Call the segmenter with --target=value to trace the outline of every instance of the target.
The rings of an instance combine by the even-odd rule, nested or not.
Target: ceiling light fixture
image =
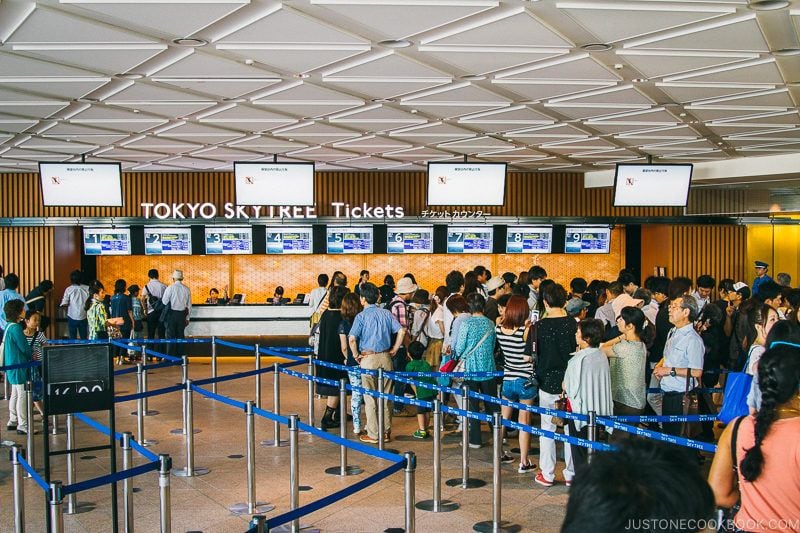
[[[681,113],[680,112],[679,117],[686,117],[687,115],[687,113]]]
[[[771,51],[772,55],[780,57],[793,56],[800,55],[800,48],[784,48],[782,49],[776,50],[772,52]]]
[[[783,9],[790,6],[790,2],[786,0],[756,0],[748,5],[748,8],[755,11],[767,11]]]
[[[390,98],[374,98],[369,101],[376,103],[379,103],[396,102],[396,99]]]
[[[145,77],[145,75],[141,73],[126,73],[118,75],[119,78],[130,80],[136,80],[141,79]]]
[[[406,48],[411,46],[414,44],[410,41],[405,39],[391,39],[387,40],[379,41],[377,44],[384,47],[393,49]]]
[[[204,39],[196,38],[178,38],[172,40],[172,43],[178,46],[185,47],[193,48],[200,47],[207,45],[208,41]]]
[[[485,80],[487,76],[483,75],[476,74],[472,74],[470,75],[466,75],[460,76],[460,79],[466,81],[478,81]]]
[[[589,52],[597,52],[608,51],[613,48],[611,44],[605,43],[586,43],[588,44],[581,45],[579,49]]]
[[[310,74],[304,73],[296,73],[291,76],[297,79],[306,79],[310,77]]]

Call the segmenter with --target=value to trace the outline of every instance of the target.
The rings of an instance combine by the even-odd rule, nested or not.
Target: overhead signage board
[[[311,254],[313,250],[313,234],[311,225],[304,227],[267,227],[266,231],[267,247],[267,254]]]
[[[74,207],[123,207],[123,200],[121,178],[121,163],[39,163],[39,168],[43,205],[47,207],[65,206]]]
[[[83,233],[84,254],[93,256],[114,255],[131,255],[131,237],[130,228],[98,228],[84,227]]]
[[[275,163],[247,163],[235,162],[234,167],[236,204],[240,206],[314,206],[314,175],[315,167],[313,162]]]
[[[433,253],[433,226],[420,226],[416,227],[402,226],[388,226],[387,231],[387,253],[410,254],[418,254]]]
[[[552,250],[552,238],[553,230],[551,226],[507,226],[506,253],[513,254],[549,254]]]
[[[610,237],[611,231],[609,227],[605,226],[600,227],[596,226],[567,226],[565,237],[565,253],[572,254],[606,254],[610,252]]]
[[[485,253],[490,254],[493,250],[493,228],[490,226],[466,227],[460,227],[454,226],[447,229],[447,253],[467,254],[470,253]]]
[[[505,163],[432,163],[428,164],[427,206],[477,206],[504,205],[506,174],[507,167]]]
[[[146,227],[144,231],[145,245],[145,255],[192,255],[191,229],[188,227]]]
[[[358,227],[327,227],[327,254],[370,254],[373,250],[373,228],[370,226],[362,226]]]
[[[252,227],[221,227],[205,226],[206,254],[211,255],[231,255],[252,254]]]
[[[693,168],[693,164],[617,164],[615,176],[614,199],[614,207],[683,207],[687,206]]]

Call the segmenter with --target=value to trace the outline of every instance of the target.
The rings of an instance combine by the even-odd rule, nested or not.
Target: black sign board
[[[89,345],[57,345],[44,347],[43,362],[43,386],[45,415],[52,415],[109,410],[114,410],[113,364],[109,344],[91,344]]]

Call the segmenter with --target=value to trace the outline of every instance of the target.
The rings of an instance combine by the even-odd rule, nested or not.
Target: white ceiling
[[[800,54],[800,2],[764,11],[756,0],[288,0],[48,0],[42,1],[0,0],[0,171],[32,171],[42,161],[121,161],[127,170],[230,170],[234,160],[316,160],[320,169],[422,169],[428,160],[508,161],[513,169],[599,171],[622,161],[707,161],[800,152]],[[176,39],[203,39],[203,46],[186,47]],[[591,43],[607,43],[610,50],[592,51]],[[407,40],[405,48],[391,46],[396,40]]]

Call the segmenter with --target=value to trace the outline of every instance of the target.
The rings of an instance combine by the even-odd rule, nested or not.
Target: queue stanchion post
[[[13,488],[14,521],[15,533],[24,533],[25,527],[24,490],[23,473],[23,468],[20,460],[25,455],[23,450],[20,446],[12,445],[10,453],[10,458],[12,466]]]
[[[461,444],[462,450],[462,477],[451,479],[446,481],[447,485],[452,487],[459,486],[464,489],[478,488],[486,485],[485,480],[469,477],[469,419],[467,415],[461,414],[462,440]],[[463,402],[464,412],[468,412],[469,387],[466,383],[461,386]]]
[[[502,521],[501,513],[502,501],[502,472],[501,468],[502,442],[502,414],[496,411],[493,416],[493,482],[492,521],[482,521],[474,524],[473,530],[482,533],[515,533],[521,530],[521,526],[511,523]]]
[[[66,455],[67,469],[67,484],[72,485],[76,481],[75,476],[75,465],[74,454],[70,451],[75,447],[74,436],[74,420],[72,414],[66,414],[66,443],[67,451]],[[67,508],[66,513],[71,515],[77,513],[76,494],[72,493],[67,495]]]
[[[217,358],[217,349],[216,336],[211,336],[211,375],[212,379],[216,379],[218,377]],[[217,382],[213,380],[212,385],[212,392],[217,395]]]
[[[314,383],[313,379],[315,375],[315,367],[313,362],[314,356],[313,352],[309,354],[307,372],[311,379],[308,382],[308,424],[313,427],[315,426],[315,416],[314,393]]]
[[[265,502],[260,502],[256,501],[255,460],[255,432],[254,413],[253,409],[254,405],[254,401],[248,400],[245,405],[246,431],[246,441],[247,479],[247,501],[242,503],[236,503],[228,508],[232,513],[239,514],[247,513],[252,514],[257,512],[262,513],[270,511],[275,508]]]
[[[340,464],[337,466],[330,467],[325,470],[326,474],[342,476],[357,475],[364,471],[359,467],[354,465],[350,466],[347,463],[347,447],[343,443],[340,447]],[[346,408],[347,400],[347,379],[341,378],[339,384],[340,384],[339,393],[340,425],[340,438],[347,439],[347,412]]]
[[[160,519],[160,533],[171,533],[171,505],[170,482],[170,474],[172,467],[172,462],[171,457],[167,454],[159,454],[159,497]]]
[[[299,506],[299,493],[300,489],[299,480],[299,433],[298,428],[299,416],[291,413],[288,417],[289,445],[290,449],[290,510],[296,510]],[[296,533],[303,530],[307,533],[317,533],[320,531],[301,524],[298,517],[289,523],[278,527],[269,529],[271,533]]]
[[[50,524],[50,533],[64,533],[63,507],[63,503],[62,482],[57,480],[50,483],[48,491],[49,512]]]
[[[141,397],[137,397],[137,409],[134,413],[137,417],[137,433],[138,441],[142,446],[147,447],[158,444],[158,440],[149,440],[145,438],[145,430],[144,417],[146,413],[146,409],[145,398]],[[140,395],[146,392],[146,384],[145,379],[146,373],[142,363],[137,363],[137,393]]]
[[[461,506],[457,503],[447,500],[442,501],[441,496],[441,459],[442,418],[441,403],[439,399],[434,399],[433,404],[433,498],[430,500],[425,500],[416,504],[417,508],[422,510],[436,512],[448,512],[456,510]]]
[[[384,410],[385,406],[385,399],[383,395],[384,387],[384,377],[382,368],[377,368],[377,382],[378,396],[377,400],[378,422],[378,448],[383,451],[385,443],[385,414]]]
[[[123,481],[123,506],[124,528],[124,533],[133,533],[134,529],[133,489],[133,482],[131,478],[125,478]],[[132,434],[129,432],[123,432],[121,440],[122,458],[123,470],[128,470],[133,467],[132,460],[132,449],[131,444]]]
[[[182,427],[170,430],[170,434],[175,435],[186,435],[188,422],[187,419],[187,414],[186,395],[182,394]],[[189,363],[188,356],[182,356],[181,373],[182,373],[181,384],[185,389],[186,385],[189,380],[189,369],[188,367]],[[195,434],[200,432],[201,430],[197,429],[193,429]]]
[[[416,459],[415,453],[409,451],[404,454],[406,462],[404,473],[404,486],[405,497],[404,501],[405,507],[405,533],[415,533],[415,524],[416,520],[415,511],[415,481]]]
[[[142,365],[142,392],[147,394],[148,388],[148,370],[146,366]],[[143,412],[144,416],[155,416],[159,414],[159,412],[154,410],[149,410],[148,405],[148,398],[144,396],[143,401]],[[142,359],[144,362],[144,357]],[[138,373],[138,367],[137,370]]]
[[[193,401],[192,380],[189,379],[183,392],[185,400],[187,414],[186,418],[187,430],[185,438],[186,450],[186,468],[173,470],[173,474],[178,477],[192,477],[201,476],[209,473],[210,469],[203,467],[195,467],[194,446],[193,409]]]
[[[24,387],[24,391],[26,398],[26,410],[27,424],[26,444],[28,463],[32,469],[36,470],[35,461],[35,431],[34,426],[33,385],[31,381],[27,381]],[[32,477],[28,472],[27,477]]]
[[[261,397],[262,381],[260,373],[256,373],[254,377],[255,379],[255,406],[261,410],[262,404]],[[257,342],[254,347],[255,370],[258,371],[261,369],[261,359],[259,349],[259,345]]]
[[[597,442],[597,432],[596,411],[589,411],[588,414],[587,435],[590,442]],[[594,447],[590,446],[587,451],[587,462],[591,463],[595,455],[595,451]]]
[[[264,515],[254,515],[251,519],[249,524],[251,531],[255,530],[255,533],[265,533],[265,527],[266,519]]]
[[[280,367],[279,363],[274,363],[273,378],[273,413],[280,416]],[[280,435],[280,424],[277,420],[273,422],[273,439],[261,441],[261,446],[272,447],[278,447],[285,446],[289,443],[285,440],[281,440]]]

